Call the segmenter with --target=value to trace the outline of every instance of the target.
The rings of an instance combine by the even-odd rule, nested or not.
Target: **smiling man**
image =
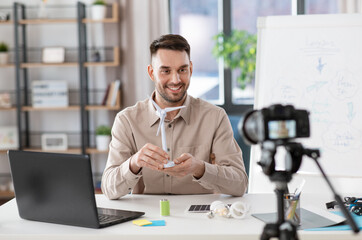
[[[102,191],[109,199],[117,199],[129,193],[162,194],[189,194],[220,193],[241,196],[245,193],[248,182],[241,151],[233,136],[231,125],[224,110],[205,101],[194,98],[187,93],[193,70],[193,66],[190,57],[190,47],[186,39],[179,35],[170,34],[164,35],[150,44],[151,62],[147,69],[150,79],[155,83],[155,90],[150,98],[162,109],[170,107],[185,106],[181,109],[168,112],[165,118],[165,131],[167,142],[167,152],[162,149],[161,137],[156,135],[160,123],[160,118],[151,100],[147,99],[123,110],[117,114],[112,130],[112,136],[107,163],[102,178]],[[172,160],[176,166],[164,168],[168,160]]]

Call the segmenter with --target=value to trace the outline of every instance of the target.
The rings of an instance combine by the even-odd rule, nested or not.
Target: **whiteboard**
[[[276,103],[291,104],[300,109],[307,109],[310,113],[311,137],[307,139],[300,139],[305,147],[318,148],[322,151],[320,161],[323,168],[329,175],[362,177],[362,53],[362,14],[335,14],[331,15],[311,15],[262,17],[258,19],[258,34],[255,109],[259,109]],[[304,157],[300,171],[311,173],[319,172],[313,160]],[[251,166],[255,166],[258,159],[257,146],[252,146]]]

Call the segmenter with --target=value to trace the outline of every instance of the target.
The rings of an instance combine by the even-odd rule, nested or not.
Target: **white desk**
[[[216,217],[213,219],[208,219],[205,213],[187,213],[186,211],[190,204],[209,204],[213,201],[220,200],[226,203],[232,203],[236,201],[243,201],[249,203],[252,207],[252,213],[259,213],[276,211],[276,200],[274,194],[248,194],[241,198],[237,198],[223,195],[129,195],[118,200],[108,200],[102,195],[96,195],[97,202],[99,207],[115,208],[142,211],[146,213],[142,218],[150,220],[155,220],[164,219],[166,222],[166,226],[158,227],[141,227],[134,225],[132,221],[101,229],[92,229],[24,220],[19,217],[15,200],[14,199],[0,207],[0,239],[34,239],[38,240],[47,239],[115,239],[119,240],[124,239],[138,239],[142,240],[165,239],[169,240],[178,239],[194,239],[201,240],[205,239],[209,240],[218,239],[236,239],[240,240],[255,239],[259,239],[265,224],[261,221],[251,216],[241,220]],[[355,235],[350,231],[319,232],[307,231],[298,231],[299,239],[326,239],[330,240],[335,239],[362,239],[362,234]],[[301,206],[307,208],[311,205],[313,199],[313,206],[321,209],[325,208],[325,202],[333,200],[328,196],[320,196],[302,195],[301,202]],[[159,213],[159,199],[167,198],[170,202],[171,216],[167,217],[161,217]],[[318,200],[317,204],[315,201],[316,197]]]

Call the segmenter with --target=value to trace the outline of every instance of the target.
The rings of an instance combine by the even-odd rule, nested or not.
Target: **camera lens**
[[[239,128],[239,134],[243,136],[246,143],[250,145],[256,144],[261,141],[264,140],[265,134],[264,126],[263,117],[260,111],[251,111],[245,115],[242,126],[240,127]]]

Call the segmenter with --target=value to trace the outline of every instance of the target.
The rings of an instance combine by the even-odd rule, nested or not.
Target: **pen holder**
[[[284,197],[284,209],[285,219],[290,221],[294,223],[297,227],[298,226],[301,224],[300,205],[300,195],[298,196],[293,195],[295,194],[285,194]]]

